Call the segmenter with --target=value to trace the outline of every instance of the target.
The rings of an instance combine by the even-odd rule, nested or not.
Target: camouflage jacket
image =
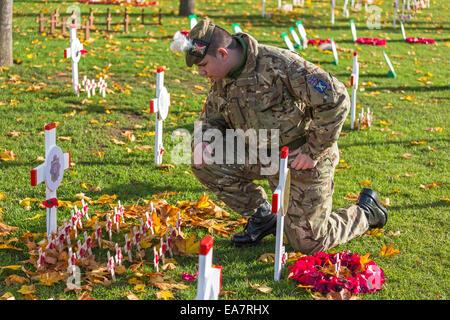
[[[309,155],[315,160],[319,159],[332,144],[337,140],[343,124],[349,111],[349,98],[345,86],[330,74],[313,64],[303,59],[299,54],[283,49],[260,44],[250,35],[238,32],[237,36],[242,37],[247,45],[247,60],[243,71],[237,79],[225,78],[217,82],[213,82],[205,103],[200,119],[203,123],[203,131],[213,128],[218,129],[224,133],[226,129],[241,129],[245,131],[249,129],[280,129],[280,146],[284,146],[302,137],[307,138],[302,147],[302,152]]]

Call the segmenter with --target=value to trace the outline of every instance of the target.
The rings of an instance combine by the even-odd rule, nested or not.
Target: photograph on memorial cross
[[[423,300],[446,301],[449,291],[445,263],[448,259],[448,125],[448,58],[450,50],[448,2],[439,0],[240,1],[54,1],[2,1],[0,7],[0,42],[8,45],[0,46],[0,203],[0,291],[1,300],[175,300],[186,304],[195,299],[238,300]],[[203,76],[204,66],[186,66],[186,51],[175,52],[171,45],[177,32],[184,48],[190,48],[189,33],[206,18],[236,37],[237,47],[250,43],[243,66],[219,84]],[[223,162],[218,164],[220,148],[200,150],[211,154],[213,170],[194,168],[194,143],[197,122],[202,122],[203,138],[233,137],[233,150],[222,147]],[[261,144],[260,129],[269,137],[272,129],[279,144],[244,152],[253,148],[252,130]],[[265,59],[255,77],[248,68],[255,61],[254,48]],[[334,99],[343,95],[340,114],[324,103]],[[305,209],[327,207],[311,214],[318,219],[302,220]],[[252,163],[240,172],[241,159],[253,160],[252,155],[265,166]],[[330,114],[341,119],[339,130],[331,131]],[[281,148],[289,146],[289,155],[281,166]],[[220,68],[221,55],[206,57]],[[337,139],[337,148],[323,140]],[[297,156],[304,153],[317,156],[310,159]],[[284,55],[267,56],[268,49]],[[315,237],[301,235],[312,229]],[[333,233],[339,237],[315,236]],[[305,126],[307,136],[298,134]],[[369,214],[378,211],[378,220]],[[309,163],[313,168],[299,169]]]

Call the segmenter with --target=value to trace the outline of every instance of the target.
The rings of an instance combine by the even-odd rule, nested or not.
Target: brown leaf
[[[17,283],[22,284],[26,282],[29,282],[29,279],[23,277],[15,274],[13,274],[9,276],[4,280],[6,285],[8,286],[12,284],[16,284]]]

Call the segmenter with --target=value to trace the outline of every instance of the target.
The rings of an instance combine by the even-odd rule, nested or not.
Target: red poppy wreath
[[[381,289],[385,281],[384,272],[374,261],[367,259],[368,255],[361,257],[356,253],[352,254],[349,250],[341,253],[333,253],[317,252],[312,256],[301,256],[290,268],[289,279],[295,280],[302,286],[326,294],[332,291],[339,292],[344,289],[348,290],[351,294],[359,294],[372,293]]]

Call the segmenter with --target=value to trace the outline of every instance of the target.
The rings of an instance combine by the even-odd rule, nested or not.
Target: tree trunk
[[[179,16],[188,16],[194,14],[195,14],[195,0],[180,0],[179,11]]]
[[[13,7],[13,0],[0,0],[0,66],[9,66],[13,65],[13,50],[12,29]]]

